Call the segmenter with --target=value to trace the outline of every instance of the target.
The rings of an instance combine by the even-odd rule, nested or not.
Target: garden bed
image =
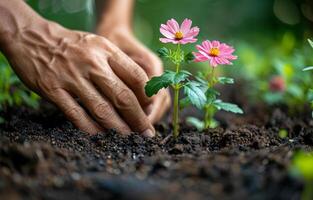
[[[300,117],[290,117],[285,113],[287,109],[258,107],[245,108],[246,114],[240,117],[222,113],[218,116],[222,126],[216,129],[212,129],[201,133],[190,127],[182,125],[181,134],[177,140],[167,137],[171,131],[166,118],[164,122],[156,126],[158,133],[154,139],[147,139],[135,134],[127,137],[123,137],[112,131],[92,136],[87,135],[77,130],[53,107],[46,103],[37,111],[25,108],[14,109],[4,115],[8,121],[0,127],[0,199],[12,199],[20,197],[30,199],[169,199],[299,199],[303,187],[303,183],[289,174],[289,166],[294,152],[299,149],[311,150],[313,146],[313,121],[310,117],[309,113]],[[281,138],[278,133],[281,128],[288,130],[289,134],[287,138]]]

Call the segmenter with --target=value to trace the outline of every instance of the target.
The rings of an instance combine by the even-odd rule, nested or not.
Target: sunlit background
[[[193,20],[194,24],[201,28],[199,40],[209,39],[210,40],[217,39],[230,44],[236,48],[236,53],[239,57],[232,67],[225,67],[224,74],[230,74],[240,80],[249,82],[248,88],[253,96],[270,104],[277,103],[286,103],[295,107],[308,101],[307,92],[312,84],[312,74],[301,71],[305,66],[313,65],[313,49],[309,46],[307,39],[312,38],[313,20],[313,0],[195,0],[136,0],[134,30],[139,39],[153,50],[157,50],[162,45],[159,41],[159,25],[169,19],[174,18],[181,22],[185,17]],[[27,2],[44,17],[56,21],[69,28],[90,31],[95,29],[97,15],[95,11],[98,3],[92,0],[28,0]],[[281,76],[286,83],[286,91],[277,93],[270,90],[269,81],[276,76]],[[207,68],[207,64],[194,64],[186,66],[195,70]],[[188,45],[188,49],[194,49],[194,45]],[[1,68],[7,65],[2,63]]]

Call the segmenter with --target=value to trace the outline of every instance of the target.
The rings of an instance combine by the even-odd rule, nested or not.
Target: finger
[[[75,95],[77,95],[82,103],[91,114],[96,121],[104,128],[109,129],[115,129],[119,132],[123,134],[128,134],[132,131],[131,130],[128,126],[121,118],[114,108],[105,97],[98,92],[94,86],[85,79],[81,79],[78,88],[74,89]]]
[[[107,97],[114,106],[118,112],[123,118],[126,121],[128,125],[133,131],[138,132],[149,137],[153,137],[155,133],[154,129],[148,118],[144,112],[135,95],[132,90],[131,90],[117,77],[109,67],[105,68],[107,69],[102,68],[103,72],[91,73],[90,77],[93,82],[99,89],[102,93],[107,95]]]
[[[121,80],[132,90],[137,97],[140,103],[140,105],[145,106],[151,103],[151,99],[147,97],[145,93],[144,88],[148,80],[148,77],[144,70],[139,66],[131,59],[122,52],[122,51],[119,50],[109,58],[109,64],[114,72],[119,78]]]
[[[162,90],[164,91],[160,91],[160,92],[156,97],[153,102],[151,112],[148,117],[151,123],[157,123],[163,116],[168,109],[169,109],[171,100],[168,90]]]
[[[156,76],[160,76],[163,72],[163,68],[162,64],[159,60],[155,58],[151,55],[135,55],[130,57],[146,72],[149,78]]]
[[[80,107],[78,103],[71,97],[69,93],[62,89],[56,89],[46,95],[52,102],[56,104],[59,108],[65,115],[75,126],[81,130],[90,134],[95,134],[100,132],[104,130],[94,121],[90,118],[84,110],[84,109]]]

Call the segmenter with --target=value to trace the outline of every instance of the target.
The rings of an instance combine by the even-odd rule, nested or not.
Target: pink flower
[[[271,78],[269,85],[271,91],[274,92],[284,92],[286,90],[286,86],[285,81],[283,78],[284,77],[279,76],[275,76]]]
[[[197,41],[197,39],[193,37],[196,37],[199,33],[199,29],[200,28],[196,27],[191,28],[193,22],[189,19],[185,19],[181,25],[180,27],[178,23],[175,19],[170,19],[172,20],[168,20],[166,26],[165,24],[161,24],[160,31],[165,38],[160,38],[160,42],[165,43],[182,44],[193,43]]]
[[[224,43],[220,43],[219,41],[215,41],[209,42],[211,41],[207,40],[201,43],[201,45],[197,45],[196,47],[199,51],[194,53],[195,58],[195,62],[201,62],[210,61],[210,65],[213,67],[217,67],[219,65],[232,65],[231,60],[235,60],[238,57],[231,54],[236,50],[234,48]]]

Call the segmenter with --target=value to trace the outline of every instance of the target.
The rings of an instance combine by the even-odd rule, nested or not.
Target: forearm
[[[0,49],[1,51],[4,47],[3,46],[6,42],[10,41],[22,30],[30,26],[43,22],[44,20],[36,13],[22,0],[0,0]]]
[[[107,1],[101,15],[98,26],[97,31],[102,33],[109,32],[112,27],[122,26],[122,27],[131,29],[133,12],[134,0],[107,0]]]

